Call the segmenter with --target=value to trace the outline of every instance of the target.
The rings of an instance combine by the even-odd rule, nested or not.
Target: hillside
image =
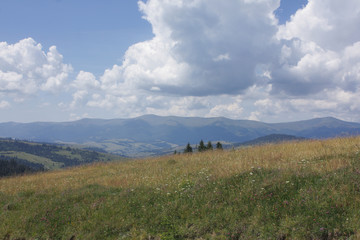
[[[32,142],[9,139],[0,139],[0,160],[14,160],[19,164],[27,166],[34,170],[40,169],[51,170],[67,167],[76,166],[89,163],[119,160],[121,159],[121,157],[89,150],[73,148],[66,146]]]
[[[325,140],[308,140],[249,147],[233,151],[211,151],[199,154],[185,154],[118,163],[104,163],[21,177],[0,179],[0,239],[360,239],[360,137]]]
[[[252,140],[237,144],[234,144],[234,146],[246,146],[257,145],[273,143],[278,143],[290,141],[297,141],[306,140],[306,138],[302,137],[298,137],[290,135],[282,134],[272,134],[257,138]]]
[[[274,124],[245,120],[233,120],[225,118],[195,118],[173,117],[163,117],[152,115],[148,115],[131,119],[113,119],[109,120],[97,119],[85,119],[73,122],[53,123],[0,123],[0,137],[8,137],[43,142],[76,144],[81,147],[88,146],[125,156],[140,157],[169,153],[169,150],[180,146],[184,146],[189,142],[194,145],[201,140],[214,142],[219,141],[230,143],[241,143],[272,134],[283,134],[301,137],[319,139],[333,137],[358,135],[360,131],[360,123],[345,122],[334,118],[321,118],[288,123],[278,123]]]
[[[42,165],[37,168],[28,166],[15,161],[16,160],[2,160],[0,157],[0,177],[12,176],[16,175],[29,174],[39,171],[43,171]]]

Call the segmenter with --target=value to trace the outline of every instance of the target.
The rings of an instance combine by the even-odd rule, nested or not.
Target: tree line
[[[16,175],[20,175],[28,173],[32,173],[36,172],[41,170],[39,169],[35,169],[25,165],[21,164],[17,162],[13,159],[9,160],[6,160],[0,159],[0,177]]]
[[[203,140],[201,140],[198,146],[197,144],[195,148],[198,152],[210,151],[208,150],[213,150],[214,148],[211,142],[212,141],[208,141],[207,145],[205,145]],[[185,148],[184,151],[184,153],[192,153],[194,151],[190,144],[191,143],[188,143]],[[222,144],[219,142],[217,142],[215,146],[216,150],[223,150]]]
[[[87,163],[93,163],[91,162],[101,161],[101,156],[98,152],[87,150],[76,149],[68,147],[59,146],[51,144],[32,143],[30,142],[22,141],[7,139],[0,139],[0,152],[22,152],[50,159],[54,162],[64,163],[64,167],[76,166]],[[14,159],[19,163],[26,165],[26,159]],[[5,160],[11,160],[5,158],[5,156],[0,156]],[[20,163],[19,160],[25,161]]]

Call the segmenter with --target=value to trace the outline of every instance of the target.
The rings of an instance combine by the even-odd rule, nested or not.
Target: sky
[[[0,4],[0,122],[71,121],[86,118],[129,118],[149,114],[172,116],[225,117],[233,119],[245,119],[269,122],[283,122],[330,116],[349,121],[360,122],[360,5],[359,0],[229,0],[225,1],[211,0],[105,0],[2,0]]]

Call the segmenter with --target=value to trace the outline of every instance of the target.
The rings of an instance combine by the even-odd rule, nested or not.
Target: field
[[[285,143],[243,148],[231,151],[212,151],[194,154],[185,154],[113,163],[101,163],[32,175],[0,179],[0,239],[360,239],[360,136],[350,138],[339,138],[320,141],[316,140]]]

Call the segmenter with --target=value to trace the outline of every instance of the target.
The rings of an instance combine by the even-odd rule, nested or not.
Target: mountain
[[[173,117],[162,117],[154,115],[147,115],[130,119],[112,119],[108,120],[98,119],[83,119],[78,121],[57,123],[51,122],[19,123],[9,122],[0,124],[0,137],[9,137],[34,141],[58,143],[68,143],[102,149],[112,153],[135,157],[161,154],[177,147],[184,146],[189,142],[196,145],[201,139],[214,142],[219,141],[231,143],[240,143],[252,140],[256,138],[272,134],[285,134],[308,138],[325,138],[341,136],[356,135],[360,133],[360,123],[345,122],[331,117],[284,123],[268,123],[246,120],[233,120],[225,118]]]

